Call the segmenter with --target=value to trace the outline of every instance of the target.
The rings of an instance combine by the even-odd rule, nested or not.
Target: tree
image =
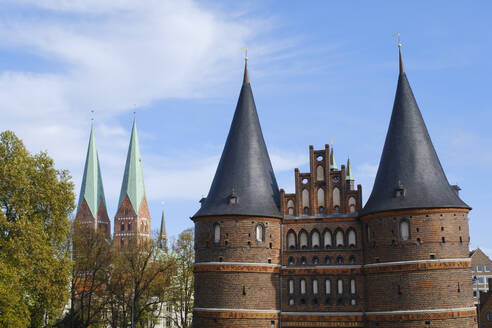
[[[108,298],[106,288],[110,280],[112,271],[112,252],[111,241],[107,239],[105,231],[97,230],[91,228],[86,225],[73,223],[72,235],[73,245],[73,256],[74,260],[72,272],[71,287],[71,305],[70,310],[64,319],[61,326],[68,327],[78,327],[82,328],[100,326],[105,322],[107,309],[107,304]]]
[[[75,207],[74,202],[73,184],[67,171],[55,169],[53,161],[44,151],[33,156],[29,153],[20,139],[11,131],[0,132],[0,314],[0,322],[2,326],[15,327],[37,327],[50,324],[59,316],[68,298],[68,291],[71,261],[68,235],[69,229],[68,217]]]
[[[191,327],[192,319],[194,288],[194,277],[193,273],[194,255],[194,248],[193,229],[187,229],[181,233],[176,241],[172,244],[172,254],[177,266],[177,272],[171,281],[170,296],[166,304],[171,308],[169,315],[169,319],[173,322],[176,327],[183,328],[187,328]]]
[[[158,242],[153,239],[143,240],[137,237],[129,240],[124,247],[115,250],[113,258],[113,269],[111,279],[108,287],[109,299],[108,305],[111,312],[109,326],[114,327],[131,327],[131,323],[135,322],[135,327],[146,327],[155,320],[159,305],[163,302],[172,277],[175,273],[175,267],[173,259],[168,257],[158,246]]]

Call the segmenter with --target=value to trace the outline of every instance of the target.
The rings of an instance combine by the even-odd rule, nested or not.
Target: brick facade
[[[479,306],[479,312],[480,328],[491,328],[492,326],[492,290],[488,290],[487,292],[480,292],[480,301],[478,306]],[[492,282],[492,278],[489,278],[488,284],[490,285]]]
[[[135,211],[134,208],[129,199],[126,195],[118,209],[114,221],[114,230],[113,239],[116,246],[119,247],[124,246],[125,240],[128,244],[128,240],[136,237],[139,239],[146,239],[150,238],[151,219],[146,199],[144,196],[140,208],[138,215]]]
[[[362,216],[358,214],[362,207],[362,186],[354,187],[354,181],[347,181],[346,166],[342,165],[339,169],[330,169],[329,160],[330,148],[327,144],[323,150],[309,148],[310,172],[305,173],[295,170],[295,193],[286,193],[281,189],[281,209],[284,219],[243,216],[215,216],[194,218],[196,259],[195,270],[195,298],[194,327],[471,327],[476,327],[476,313],[474,308],[470,275],[468,216],[466,209],[421,209],[385,212]],[[265,235],[258,242],[256,227],[261,224]],[[402,221],[407,223],[408,233],[402,231]],[[220,235],[217,239],[215,228],[220,225]]]

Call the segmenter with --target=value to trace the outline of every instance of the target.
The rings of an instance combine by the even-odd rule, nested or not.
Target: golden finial
[[[395,33],[393,36],[398,38],[398,48],[401,48],[402,44],[401,45],[400,33]]]
[[[405,72],[403,62],[401,51],[401,46],[402,46],[400,38],[400,33],[397,33],[393,35],[393,36],[398,38],[398,42],[399,56],[399,69],[400,73],[404,73]]]
[[[247,52],[247,47],[244,47],[240,49],[243,50],[245,53],[245,61],[249,60],[248,59]]]
[[[247,52],[247,48],[245,47],[240,49],[245,52],[245,66],[244,73],[243,84],[249,83],[249,76],[247,66],[248,61]]]
[[[333,145],[334,139],[335,138],[331,137],[330,140],[331,145]]]

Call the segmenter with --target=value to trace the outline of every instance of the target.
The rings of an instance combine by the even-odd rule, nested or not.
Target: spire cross
[[[245,53],[245,61],[249,60],[248,59],[247,51],[248,51],[247,47],[242,48],[240,49],[243,50]]]
[[[400,33],[395,33],[393,36],[398,38],[398,48],[401,48],[402,44],[401,45]]]

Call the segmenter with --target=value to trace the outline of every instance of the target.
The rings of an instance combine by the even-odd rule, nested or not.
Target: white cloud
[[[273,168],[275,172],[286,171],[292,171],[296,168],[308,163],[308,157],[303,154],[285,152],[285,151],[274,150],[270,152],[270,156]]]
[[[357,176],[361,178],[370,178],[374,179],[376,175],[378,168],[378,164],[364,163],[363,164],[356,166],[354,170]]]
[[[37,10],[42,14],[7,15],[0,23],[0,35],[2,47],[47,61],[41,72],[31,72],[25,67],[20,70],[12,69],[0,73],[0,110],[2,114],[0,130],[11,129],[23,139],[30,151],[47,150],[59,167],[69,168],[74,174],[74,180],[79,185],[87,145],[90,110],[97,109],[97,138],[107,197],[118,197],[129,135],[128,129],[121,127],[117,120],[119,114],[130,111],[136,106],[147,106],[160,99],[214,96],[223,91],[221,87],[242,69],[238,62],[242,47],[247,44],[254,45],[260,52],[271,53],[292,47],[292,42],[275,41],[275,45],[256,41],[258,35],[268,29],[271,23],[267,19],[252,21],[240,16],[201,7],[192,0],[173,1],[69,0],[10,1],[11,6],[20,11],[24,9]],[[208,190],[218,159],[208,154],[202,154],[203,160],[193,161],[193,166],[184,168],[165,158],[166,167],[149,164],[158,162],[163,158],[145,158],[145,172],[149,195],[155,198],[183,197],[196,199],[201,196],[189,191]],[[276,168],[290,167],[296,160],[278,156],[274,161]],[[183,183],[183,179],[194,181],[193,189]]]
[[[171,157],[165,157],[154,155],[145,157],[144,169],[147,194],[150,200],[174,199],[178,198],[181,199],[198,200],[205,196],[208,192],[220,158],[219,153],[215,156],[206,156],[185,152],[186,156],[183,155]],[[305,158],[294,154],[284,153],[280,155],[273,153],[271,157],[273,167],[276,172],[290,171],[301,164],[305,163]],[[116,174],[114,178],[106,176],[104,177],[106,185],[110,186],[111,190],[118,190],[121,179],[122,170],[120,174]]]

